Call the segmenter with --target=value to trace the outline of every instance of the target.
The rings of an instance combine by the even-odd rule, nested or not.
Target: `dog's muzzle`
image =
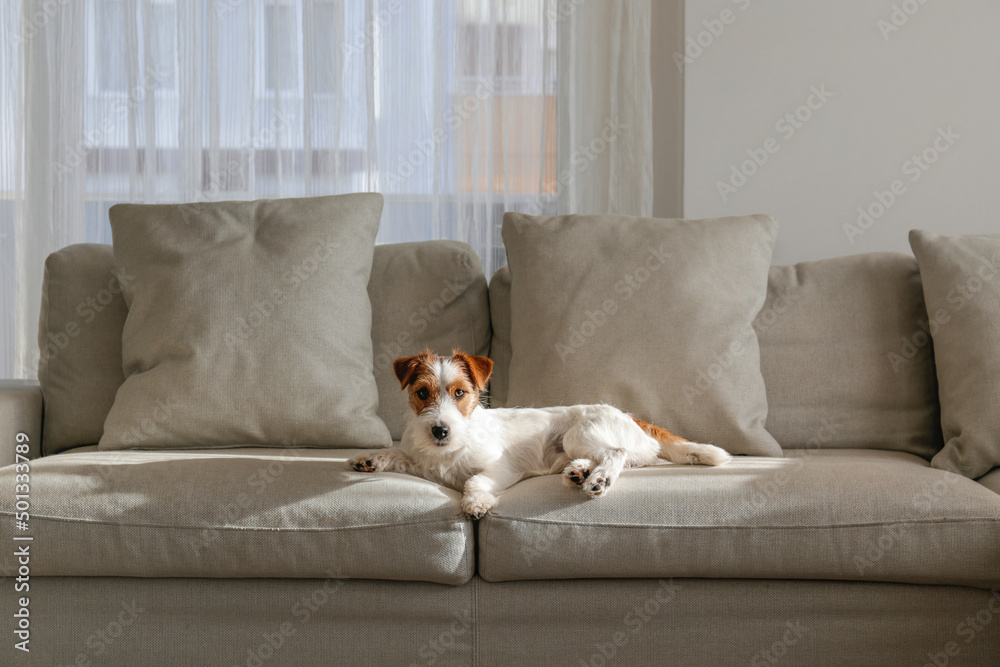
[[[445,438],[447,438],[449,431],[448,427],[444,425],[436,425],[431,428],[431,433],[436,440],[437,440],[439,445],[442,445]]]

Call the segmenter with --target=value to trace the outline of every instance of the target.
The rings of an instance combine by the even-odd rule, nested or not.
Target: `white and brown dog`
[[[409,403],[415,415],[404,432],[400,446],[366,453],[349,461],[355,470],[366,472],[397,471],[422,477],[463,492],[462,509],[469,518],[479,519],[496,506],[500,494],[515,483],[529,477],[561,473],[566,484],[579,487],[592,499],[604,495],[624,468],[648,466],[662,459],[679,464],[722,465],[732,458],[723,448],[690,442],[661,428],[642,421],[606,404],[542,408],[484,409],[479,398],[492,372],[493,360],[456,351],[448,358],[428,352],[395,360],[394,371],[404,389],[409,388]]]

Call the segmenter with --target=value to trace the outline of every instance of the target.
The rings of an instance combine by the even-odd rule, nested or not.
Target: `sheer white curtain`
[[[36,336],[43,262],[46,254],[73,242],[111,243],[106,211],[114,202],[167,202],[264,198],[378,191],[386,196],[379,243],[450,237],[471,243],[482,258],[488,275],[505,261],[499,233],[503,211],[649,213],[651,209],[649,66],[649,1],[567,0],[8,0],[0,4],[0,259],[0,302],[4,315],[0,353],[0,377],[32,377],[37,363]]]

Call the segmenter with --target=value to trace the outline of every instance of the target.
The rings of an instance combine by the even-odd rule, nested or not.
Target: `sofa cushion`
[[[469,580],[474,570],[472,524],[462,517],[458,493],[416,477],[396,473],[368,474],[351,471],[345,462],[361,450],[279,449],[258,448],[177,452],[121,451],[71,451],[32,462],[30,534],[34,537],[31,560],[32,576],[76,576],[290,578],[326,577],[426,581],[458,585]],[[15,467],[0,468],[0,540],[12,545]],[[18,567],[12,549],[4,549],[0,559],[0,576],[12,576]]]
[[[1000,468],[997,468],[977,480],[982,485],[1000,495]]]
[[[863,580],[925,584],[951,584],[989,588],[1000,586],[1000,496],[968,479],[930,467],[925,460],[908,453],[866,450],[790,450],[783,459],[738,458],[726,466],[706,469],[668,464],[625,471],[607,496],[587,501],[579,490],[565,487],[558,476],[535,477],[511,487],[479,529],[479,574],[486,580],[659,577]]]
[[[77,244],[56,251],[46,261],[39,343],[41,350],[39,374],[45,405],[42,447],[46,455],[98,442],[116,393],[124,379],[121,366],[121,336],[128,311],[115,274],[111,245]],[[375,379],[379,397],[379,413],[394,439],[400,439],[408,416],[404,397],[390,365],[395,356],[414,353],[427,346],[446,352],[455,346],[479,355],[487,355],[490,345],[490,319],[486,281],[478,258],[469,245],[450,240],[376,245],[368,291],[371,300]]]
[[[761,369],[767,389],[768,407],[767,428],[784,448],[862,448],[904,451],[930,459],[942,446],[934,362],[919,272],[914,257],[895,253],[872,253],[770,268],[768,298],[754,324],[761,347]]]
[[[504,265],[491,277],[489,284],[489,301],[493,336],[490,352],[494,365],[489,385],[489,401],[491,407],[507,407],[508,380],[511,355],[510,335],[511,331],[510,310],[511,275],[509,267]]]
[[[128,311],[114,266],[112,249],[110,245],[76,244],[52,253],[45,261],[38,337],[39,349],[38,377],[45,404],[42,449],[48,455],[80,445],[98,442],[103,432],[104,421],[124,380],[121,346],[122,333]]]
[[[764,304],[771,253],[777,233],[777,221],[765,215],[701,220],[668,220],[609,215],[530,216],[507,212],[502,229],[511,273],[511,353],[507,404],[538,407],[606,402],[695,441],[716,444],[732,453],[781,457],[781,448],[765,428],[767,405],[753,320]]]
[[[1000,464],[1000,350],[1000,236],[944,236],[913,230],[910,235],[910,243],[919,264],[928,311],[933,326],[930,331],[935,348],[941,408],[941,421],[945,442],[943,449],[932,460],[933,466],[973,478],[981,477]]]
[[[491,332],[487,282],[478,256],[468,244],[451,241],[435,241],[376,246],[368,290],[372,303],[372,339],[374,350],[374,369],[379,398],[379,414],[388,426],[393,439],[400,440],[411,415],[407,394],[401,390],[393,369],[393,362],[397,357],[419,354],[425,347],[447,355],[454,347],[475,355],[489,355]]]
[[[288,441],[315,447],[380,447],[392,443],[387,427],[377,415],[378,395],[372,369],[371,310],[367,287],[383,201],[377,193],[308,198],[167,205],[117,204],[110,209],[115,263],[129,310],[122,336],[123,381],[108,415],[99,445],[103,449],[164,449],[274,445]]]

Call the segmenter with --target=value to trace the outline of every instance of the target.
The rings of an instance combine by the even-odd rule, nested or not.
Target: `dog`
[[[733,458],[724,449],[711,445],[694,443],[605,404],[539,408],[483,408],[479,401],[493,370],[491,359],[454,350],[451,356],[439,356],[428,351],[418,355],[395,359],[394,370],[403,390],[409,389],[409,404],[414,414],[398,447],[365,453],[348,461],[355,471],[367,472],[396,471],[422,477],[462,492],[462,510],[470,519],[480,519],[497,506],[499,496],[514,483],[529,477],[561,473],[565,484],[580,488],[591,499],[604,497],[624,468],[648,466],[663,460],[678,464],[723,465]]]

